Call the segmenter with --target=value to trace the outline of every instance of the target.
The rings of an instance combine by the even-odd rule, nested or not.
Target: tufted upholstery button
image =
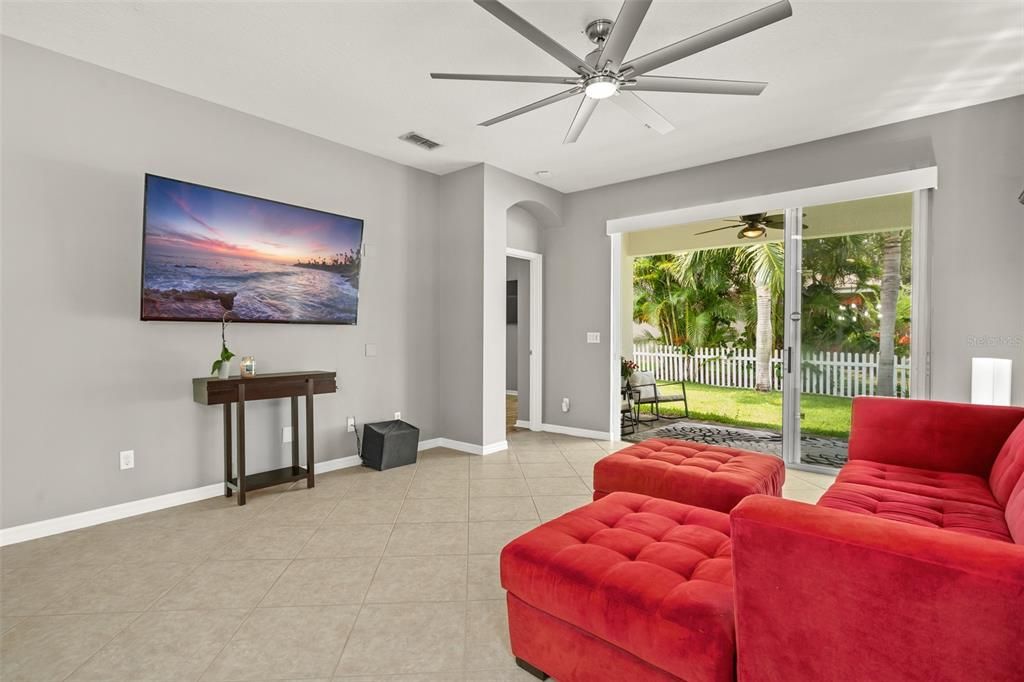
[[[785,477],[785,468],[782,460],[775,456],[743,450],[672,439],[649,439],[614,453],[598,461],[594,468],[594,500],[615,491],[633,492],[727,512],[749,494],[762,494],[780,496]]]
[[[732,558],[728,515],[724,513],[630,493],[617,492],[544,524],[507,545],[501,555],[501,579],[507,591],[529,605],[604,640],[680,678],[695,681],[733,680],[735,648],[732,594]]]

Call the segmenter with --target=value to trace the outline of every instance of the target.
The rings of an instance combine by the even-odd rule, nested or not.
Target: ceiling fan
[[[625,0],[616,20],[600,19],[590,22],[585,29],[586,36],[598,47],[582,59],[497,0],[474,0],[478,5],[566,66],[574,72],[573,76],[549,76],[430,73],[433,79],[536,83],[572,86],[564,91],[478,124],[489,126],[583,93],[583,99],[562,143],[572,143],[577,140],[600,101],[608,98],[647,126],[665,135],[675,127],[635,93],[644,91],[659,92],[748,95],[759,95],[768,83],[752,81],[723,80],[647,75],[651,71],[789,17],[793,11],[788,0],[783,0],[639,57],[624,62],[627,52],[653,0]]]
[[[696,233],[694,236],[731,229],[740,228],[736,238],[743,239],[754,239],[766,236],[768,229],[784,229],[785,225],[784,215],[769,215],[765,213],[740,215],[736,224],[728,225]],[[805,224],[802,229],[806,230],[810,228]]]

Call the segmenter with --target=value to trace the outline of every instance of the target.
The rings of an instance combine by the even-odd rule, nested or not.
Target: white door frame
[[[621,233],[610,234],[611,269],[611,298],[609,336],[610,346],[609,369],[610,373],[609,388],[611,398],[609,408],[609,426],[608,431],[610,439],[617,442],[621,440],[621,394],[621,371],[620,362],[624,341],[621,337],[622,324],[620,319],[622,312],[622,265],[623,239]]]
[[[543,254],[507,247],[505,251],[506,256],[527,260],[529,265],[530,304],[529,315],[529,356],[530,362],[529,371],[530,381],[529,392],[530,411],[528,423],[531,431],[541,431],[543,422],[542,415],[543,399]]]

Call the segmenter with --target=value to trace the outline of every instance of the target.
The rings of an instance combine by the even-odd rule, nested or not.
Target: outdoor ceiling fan
[[[768,229],[784,229],[785,225],[784,215],[769,215],[765,213],[739,215],[738,223],[699,232],[694,236],[731,229],[740,228],[736,238],[743,239],[754,239],[766,236]],[[804,224],[802,229],[806,230],[810,227]]]
[[[673,131],[674,126],[634,93],[643,91],[658,92],[748,95],[759,95],[768,83],[762,82],[645,75],[649,72],[774,23],[792,15],[792,9],[788,0],[783,0],[639,57],[624,62],[627,52],[653,0],[625,0],[616,20],[600,19],[590,22],[585,29],[586,36],[598,47],[582,59],[497,0],[473,0],[481,7],[572,70],[576,74],[570,77],[546,76],[430,73],[433,79],[537,83],[573,86],[568,89],[479,124],[489,126],[583,93],[583,99],[562,143],[571,143],[577,140],[600,101],[609,98],[647,126],[663,134]]]

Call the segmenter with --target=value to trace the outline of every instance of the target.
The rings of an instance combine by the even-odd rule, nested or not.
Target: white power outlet
[[[134,450],[127,450],[125,451],[120,451],[119,456],[120,469],[123,470],[134,468]]]
[[[292,427],[290,426],[286,426],[282,428],[282,443],[288,443],[292,442],[293,438]]]
[[[397,420],[401,420],[402,416],[401,412],[400,411],[396,411],[395,413],[394,411],[394,419]]]
[[[355,417],[347,417],[347,432],[355,432],[356,426]]]
[[[570,412],[570,401],[568,397],[563,397],[561,405],[562,412]]]

